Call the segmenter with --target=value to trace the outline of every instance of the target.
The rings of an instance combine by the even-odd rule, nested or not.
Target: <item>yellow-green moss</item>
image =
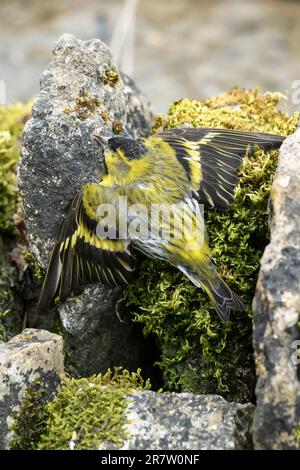
[[[16,169],[20,151],[20,143],[22,130],[30,112],[31,104],[16,104],[7,107],[3,106],[0,107],[0,340],[5,340],[9,339],[9,333],[7,330],[7,323],[9,323],[11,310],[12,307],[15,312],[19,309],[19,305],[14,304],[15,287],[15,282],[17,278],[16,269],[11,263],[6,253],[10,249],[12,241],[17,233],[15,226],[16,222],[22,218],[20,198],[18,193]]]
[[[17,188],[16,166],[18,161],[20,149],[20,139],[23,128],[30,111],[30,104],[16,104],[7,107],[1,106],[0,109],[0,232],[5,233],[13,231],[17,215],[19,212],[19,198]]]
[[[125,413],[128,402],[127,396],[133,389],[145,390],[151,387],[149,380],[144,381],[139,370],[135,373],[116,367],[113,373],[110,369],[104,374],[82,379],[62,378],[62,386],[54,400],[45,404],[44,399],[45,388],[36,384],[30,387],[25,394],[19,411],[12,428],[15,434],[11,447],[15,449],[66,450],[71,448],[80,449],[95,449],[100,447],[102,443],[109,441],[118,446],[127,438],[127,432],[125,426],[128,422]]]
[[[30,268],[32,273],[33,273],[34,277],[41,286],[44,280],[45,274],[45,273],[38,263],[35,257],[30,251],[26,250],[24,253],[24,260],[26,263]]]
[[[254,157],[245,160],[239,172],[239,183],[236,190],[235,200],[228,212],[208,210],[205,216],[212,254],[221,275],[242,298],[246,306],[246,312],[237,312],[233,314],[229,323],[225,325],[219,321],[206,295],[196,288],[180,273],[164,263],[146,260],[143,264],[136,282],[127,288],[127,304],[136,310],[135,321],[144,324],[144,332],[155,336],[161,350],[160,366],[168,389],[198,393],[219,393],[230,399],[245,401],[253,398],[255,379],[252,345],[252,316],[251,307],[261,257],[269,236],[267,207],[272,179],[277,165],[278,151],[266,153],[258,149]],[[184,99],[172,104],[166,117],[159,116],[152,132],[177,127],[189,122],[193,127],[220,127],[243,130],[267,132],[286,135],[295,131],[300,113],[290,117],[280,111],[277,106],[280,95],[275,93],[260,94],[258,90],[245,91],[235,88],[229,92],[207,100],[200,101]]]
[[[108,68],[110,69],[106,69],[102,77],[102,80],[104,84],[113,87],[118,83],[119,79],[119,75],[117,71],[113,68]]]
[[[79,94],[75,101],[75,105],[72,107],[66,107],[64,110],[65,114],[76,113],[80,120],[85,120],[88,118],[97,110],[101,103],[101,100],[95,96],[90,96],[87,89],[83,88],[79,91]]]
[[[101,117],[105,123],[107,123],[110,117],[109,114],[109,112],[105,111],[103,111],[100,113]]]

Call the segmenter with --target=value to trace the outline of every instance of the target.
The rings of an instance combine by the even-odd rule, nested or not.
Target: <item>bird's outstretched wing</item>
[[[160,138],[174,150],[176,157],[184,168],[189,179],[192,189],[197,195],[200,202],[212,207],[223,210],[227,209],[233,200],[235,187],[237,182],[236,172],[246,154],[251,156],[256,146],[266,150],[279,148],[286,137],[266,133],[246,132],[225,129],[209,128],[176,128],[154,135],[153,138]]]
[[[120,239],[99,238],[97,228],[98,223],[96,213],[91,218],[91,210],[87,211],[84,201],[84,188],[77,193],[69,207],[57,233],[51,255],[48,268],[37,307],[37,314],[42,313],[48,309],[55,298],[64,301],[71,291],[84,284],[96,282],[102,282],[112,286],[122,285],[131,281],[134,275],[135,265],[135,259],[130,250],[128,240]],[[85,185],[93,188],[93,193],[97,195],[98,200],[101,200],[101,185]]]

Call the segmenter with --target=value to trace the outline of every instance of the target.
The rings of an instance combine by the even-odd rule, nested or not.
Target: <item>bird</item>
[[[140,252],[150,258],[163,260],[179,270],[195,285],[206,293],[221,321],[227,323],[232,312],[245,310],[241,299],[221,278],[212,259],[202,206],[219,210],[227,210],[233,200],[238,177],[237,171],[246,155],[252,156],[257,146],[266,151],[279,148],[286,137],[266,133],[214,128],[191,128],[183,127],[163,131],[145,138],[134,139],[124,135],[92,136],[104,151],[106,173],[96,182],[84,184],[69,205],[58,229],[37,306],[37,315],[47,311],[54,301],[64,302],[78,287],[93,283],[104,283],[110,286],[123,286],[133,281],[137,265],[137,253]],[[159,214],[158,207],[172,208],[169,217]],[[154,206],[156,210],[156,222],[149,221],[149,214]]]

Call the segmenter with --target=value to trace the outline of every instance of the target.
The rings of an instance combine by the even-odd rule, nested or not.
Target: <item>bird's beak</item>
[[[95,135],[97,134],[92,134],[93,139],[101,146],[105,146],[108,145],[109,137],[105,136]]]

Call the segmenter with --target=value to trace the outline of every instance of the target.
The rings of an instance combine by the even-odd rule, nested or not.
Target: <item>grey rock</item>
[[[16,336],[6,343],[0,344],[0,449],[8,448],[10,440],[13,436],[10,426],[13,421],[12,413],[17,411],[25,391],[36,379],[40,379],[42,383],[46,385],[46,392],[45,396],[49,399],[55,394],[59,387],[60,380],[59,377],[64,371],[63,346],[61,337],[43,330],[27,329],[20,334]]]
[[[257,401],[254,423],[254,440],[256,449],[293,449],[298,447],[294,435],[295,426],[300,422],[300,335],[299,331],[300,307],[300,129],[294,134],[286,139],[280,151],[279,163],[274,180],[271,193],[271,240],[265,251],[261,261],[261,265],[254,304],[254,345],[256,357],[256,367],[258,380],[256,389]]]
[[[119,80],[112,86],[106,83],[105,75],[107,71],[117,71],[111,54],[107,46],[99,40],[81,41],[70,35],[66,34],[60,38],[53,51],[53,60],[42,74],[40,94],[33,107],[32,116],[27,123],[24,130],[22,152],[18,173],[20,190],[23,201],[25,222],[30,250],[42,266],[46,267],[55,232],[66,207],[83,184],[99,180],[103,170],[103,153],[90,134],[97,133],[112,134],[113,122],[121,121],[125,133],[133,137],[149,134],[152,115],[147,102],[130,79],[119,73]],[[108,122],[103,117],[103,113],[107,113]]]
[[[82,41],[66,33],[60,38],[53,51],[53,60],[42,75],[40,94],[33,107],[32,117],[25,126],[20,164],[18,172],[20,192],[22,196],[29,248],[41,266],[46,267],[55,234],[66,207],[83,184],[98,181],[104,170],[102,149],[94,141],[92,134],[112,135],[117,123],[122,123],[123,133],[136,138],[149,133],[152,116],[148,102],[139,91],[132,80],[117,70],[110,51],[106,45],[99,40]],[[83,374],[87,371],[92,373],[104,370],[107,365],[122,365],[136,363],[135,359],[128,362],[130,355],[137,355],[139,350],[139,341],[135,326],[128,321],[124,326],[117,322],[115,312],[115,304],[120,296],[120,289],[113,290],[102,286],[83,294],[81,299],[71,301],[60,308],[68,348],[71,352],[71,361],[75,365],[73,359],[78,360],[77,372]],[[118,73],[116,81],[107,81],[107,74],[112,71]],[[41,325],[48,327],[51,323],[41,320]],[[86,326],[82,335],[82,324]],[[122,349],[127,342],[128,349]],[[113,348],[116,354],[110,354]]]
[[[145,368],[144,359],[146,355],[144,340],[137,326],[132,323],[129,315],[124,312],[119,312],[117,305],[120,294],[118,289],[110,289],[100,285],[93,287],[88,287],[81,296],[71,299],[59,306],[59,312],[64,332],[64,339],[66,354],[66,366],[69,372],[76,376],[89,376],[95,373],[102,372],[115,366],[121,366],[130,370],[135,370],[140,367]]]
[[[187,393],[157,393],[149,391],[137,391],[129,397],[129,402],[126,414],[129,421],[127,428],[129,437],[120,450],[149,450],[153,449],[166,450],[222,450],[249,449],[252,445],[252,422],[254,406],[250,404],[242,404],[230,403],[220,396],[214,395],[195,395]],[[115,449],[114,445],[109,443],[101,447],[101,449]]]

